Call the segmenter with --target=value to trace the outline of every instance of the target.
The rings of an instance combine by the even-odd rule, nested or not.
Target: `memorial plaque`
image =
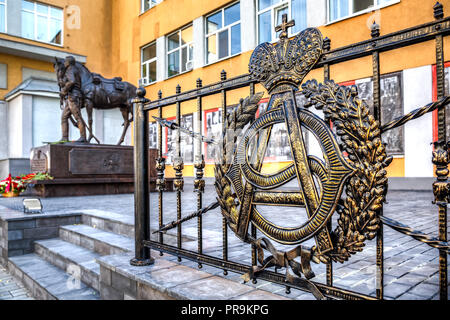
[[[31,172],[34,173],[44,173],[48,171],[48,163],[46,155],[41,151],[39,150],[35,152],[33,157],[31,161]]]
[[[75,175],[104,175],[108,174],[127,175],[131,175],[134,173],[133,164],[133,155],[131,152],[127,153],[119,153],[107,150],[83,149],[72,149],[69,154],[69,171]]]

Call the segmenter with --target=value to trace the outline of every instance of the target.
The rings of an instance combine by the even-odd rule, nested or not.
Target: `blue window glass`
[[[258,16],[260,17],[259,18],[259,43],[270,42],[271,42],[272,38],[272,30],[271,17],[271,13],[272,12],[268,11]]]
[[[179,50],[176,51],[168,55],[168,77],[170,77],[179,74],[180,66],[180,61]]]
[[[349,15],[350,14],[349,9],[349,4],[348,0],[330,0],[329,3],[329,16],[330,21],[333,21],[344,17]]]
[[[307,9],[306,0],[292,0],[291,9],[291,15],[293,20],[294,18],[295,22],[295,26],[290,30],[292,30],[291,32],[296,34],[297,33],[307,28]]]
[[[222,28],[222,11],[219,12],[207,18],[207,34],[209,34],[213,32],[218,30],[218,29]]]
[[[231,55],[237,54],[237,53],[241,52],[241,27],[239,23],[231,28]]]
[[[0,1],[0,32],[5,32],[6,30],[6,13],[5,6],[3,2],[4,1]]]
[[[224,12],[224,20],[225,18],[224,25],[226,26],[231,24],[240,20],[240,3],[238,3],[234,5],[225,9]]]
[[[262,10],[280,2],[282,0],[258,0],[258,10]]]

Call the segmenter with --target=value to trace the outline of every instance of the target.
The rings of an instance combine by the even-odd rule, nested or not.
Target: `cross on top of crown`
[[[288,36],[287,30],[292,27],[295,26],[295,22],[296,21],[292,20],[288,22],[288,18],[287,14],[283,14],[282,17],[282,21],[281,25],[277,26],[275,29],[276,32],[280,32],[281,30],[280,39],[286,39]]]

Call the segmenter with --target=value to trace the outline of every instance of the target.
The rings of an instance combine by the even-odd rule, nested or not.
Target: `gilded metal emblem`
[[[237,145],[235,136],[224,132],[222,158],[216,166],[216,188],[222,212],[232,230],[239,238],[256,246],[260,265],[256,267],[244,278],[248,281],[256,273],[270,266],[286,267],[288,281],[299,283],[302,274],[308,279],[315,277],[309,265],[310,260],[317,262],[346,261],[353,254],[363,249],[365,240],[374,238],[380,222],[379,215],[387,190],[386,168],[393,158],[387,158],[378,123],[369,112],[368,107],[358,98],[356,89],[338,86],[332,80],[319,85],[315,80],[305,82],[300,92],[308,102],[302,106],[297,104],[295,97],[304,78],[320,59],[322,55],[323,38],[319,30],[314,28],[306,29],[292,39],[288,39],[286,29],[294,24],[285,17],[277,31],[281,31],[279,43],[273,44],[265,43],[258,46],[251,56],[249,70],[252,78],[259,81],[271,95],[267,111],[256,119],[256,114],[262,93],[253,95],[241,101],[239,105],[227,118],[227,127],[237,131],[246,129]],[[272,129],[277,123],[286,125],[293,161],[289,166],[273,174],[261,173]],[[308,220],[298,228],[279,226],[265,218],[256,207],[261,205],[294,206],[306,209]],[[282,244],[298,245],[313,237],[317,245],[307,249],[301,245],[288,252],[278,252],[268,239],[254,239],[249,233],[250,223],[270,239]],[[303,134],[305,130],[313,134],[321,146],[323,159],[308,155]],[[278,188],[294,180],[298,181],[298,191],[277,191]],[[331,230],[327,225],[335,211],[339,214],[338,224],[335,230]],[[313,107],[324,111],[325,121],[307,109]],[[307,280],[302,283],[320,298],[320,292]],[[273,255],[265,259],[263,250],[268,250]],[[328,125],[331,121],[336,129],[336,136]],[[348,198],[341,199],[344,189]],[[290,276],[290,269],[297,277]],[[294,260],[300,256],[300,263]]]

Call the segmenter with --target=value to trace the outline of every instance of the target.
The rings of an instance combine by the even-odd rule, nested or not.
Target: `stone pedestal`
[[[129,146],[96,145],[92,144],[56,144],[48,145],[32,149],[31,156],[31,172],[47,172],[55,179],[47,181],[36,181],[31,193],[36,196],[45,197],[81,196],[111,194],[134,193],[134,168],[133,147]],[[149,169],[150,191],[156,191],[156,166],[157,150],[149,149]],[[167,178],[167,191],[173,191],[173,181]]]

